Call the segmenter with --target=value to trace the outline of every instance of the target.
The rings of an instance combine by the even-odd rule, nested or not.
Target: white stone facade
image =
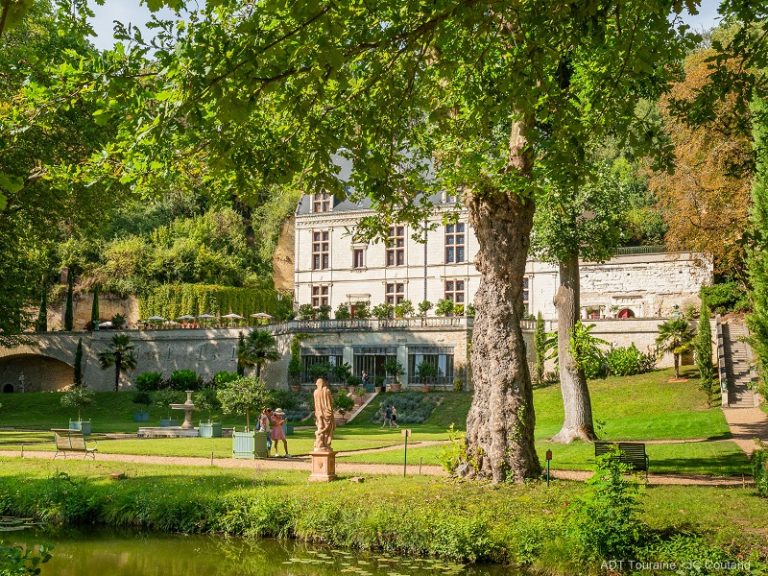
[[[439,214],[431,218],[435,228],[426,233],[426,242],[414,239],[408,225],[394,231],[394,243],[387,247],[383,242],[368,244],[355,242],[352,235],[359,218],[375,214],[368,207],[347,201],[316,202],[314,197],[306,196],[298,208],[295,223],[295,304],[330,305],[334,311],[340,306],[366,301],[372,306],[389,301],[410,300],[415,306],[425,299],[435,304],[446,297],[462,304],[472,303],[481,277],[473,263],[479,247],[465,212],[460,214],[458,228],[443,224]],[[703,255],[686,252],[660,252],[654,253],[619,255],[602,264],[583,262],[581,268],[581,293],[582,315],[586,318],[611,318],[623,316],[642,318],[669,316],[676,305],[682,308],[697,304],[699,288],[712,282],[712,262]],[[529,258],[526,271],[528,312],[534,316],[540,311],[545,319],[552,320],[556,317],[553,298],[559,282],[557,266]],[[328,210],[319,213],[312,208]]]

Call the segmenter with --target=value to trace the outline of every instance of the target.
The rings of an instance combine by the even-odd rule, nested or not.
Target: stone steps
[[[749,345],[746,340],[748,336],[748,332],[742,320],[731,318],[726,324],[722,324],[723,345],[722,350],[722,356],[725,361],[725,375],[728,386],[728,394],[727,403],[728,407],[742,408],[753,407],[755,400],[754,392],[749,388],[752,380],[752,367],[750,361],[751,356]]]

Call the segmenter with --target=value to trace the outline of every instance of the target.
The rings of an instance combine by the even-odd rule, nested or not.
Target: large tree
[[[385,236],[393,222],[409,222],[416,233],[431,211],[430,193],[446,190],[460,194],[480,245],[476,264],[481,273],[472,349],[474,396],[467,423],[467,461],[460,471],[467,476],[519,481],[540,474],[540,465],[532,442],[535,419],[520,322],[524,312],[521,291],[535,205],[542,175],[553,177],[567,170],[569,181],[577,181],[586,169],[583,142],[611,133],[626,137],[638,90],[677,47],[676,24],[668,18],[681,3],[617,1],[599,4],[570,2],[387,0],[373,3],[273,2],[246,4],[232,0],[209,2],[182,27],[161,23],[152,63],[141,62],[149,49],[140,38],[127,36],[111,58],[112,69],[101,69],[104,106],[97,112],[101,121],[122,122],[123,144],[111,145],[109,157],[93,164],[105,174],[105,165],[120,165],[121,180],[140,186],[156,173],[173,169],[183,160],[205,149],[213,179],[216,171],[264,186],[288,182],[307,191],[325,191],[341,195],[350,187],[356,197],[368,196],[381,217],[365,220],[360,234]],[[336,155],[349,158],[352,169],[348,181],[339,179]],[[183,1],[152,2],[180,7]]]

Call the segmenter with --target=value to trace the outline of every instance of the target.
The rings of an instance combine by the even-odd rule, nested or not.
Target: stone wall
[[[139,319],[138,300],[135,296],[123,297],[103,292],[99,297],[99,309],[101,321],[107,321],[119,313],[125,316],[129,325],[136,326]],[[74,330],[84,330],[91,319],[91,315],[93,299],[93,293],[75,293],[73,298],[74,312]],[[48,327],[50,331],[63,330],[65,309],[65,298],[60,305],[49,307],[48,316]]]

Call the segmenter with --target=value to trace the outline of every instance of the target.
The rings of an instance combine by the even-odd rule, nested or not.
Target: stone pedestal
[[[312,472],[309,478],[309,482],[329,482],[336,479],[335,468],[335,458],[336,452],[332,451],[314,451],[310,453],[312,458]]]

